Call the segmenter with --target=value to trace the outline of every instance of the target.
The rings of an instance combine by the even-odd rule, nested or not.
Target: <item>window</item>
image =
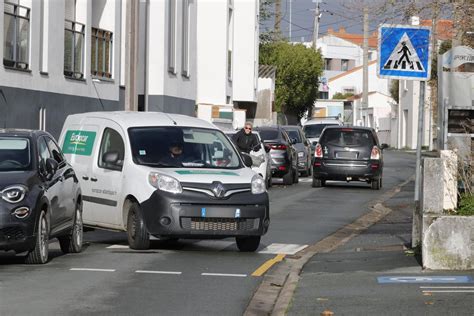
[[[29,68],[29,43],[30,21],[30,8],[9,2],[5,2],[4,7],[4,53],[3,64],[8,67],[16,68],[25,70]]]
[[[182,76],[189,78],[190,73],[189,72],[189,47],[190,25],[190,5],[189,0],[183,0],[182,15],[183,24],[182,27],[182,65]]]
[[[168,71],[173,74],[176,74],[176,35],[176,0],[169,0],[168,3]]]
[[[341,62],[341,70],[344,71],[348,71],[349,69],[349,60],[345,59],[342,59]]]
[[[227,65],[227,70],[228,80],[232,82],[233,62],[233,56],[232,58],[233,52],[233,6],[232,8],[233,2],[229,0],[228,17],[228,44]]]
[[[38,140],[38,160],[39,164],[38,167],[40,171],[46,171],[45,168],[45,164],[47,159],[52,157],[47,145],[44,137],[40,137]]]
[[[319,91],[319,94],[318,99],[329,99],[329,92],[325,91]]]
[[[64,158],[61,152],[61,151],[57,145],[51,138],[47,137],[45,137],[46,142],[51,153],[53,158],[57,161],[60,166],[64,163]]]
[[[112,32],[107,31],[96,28],[92,28],[91,45],[91,74],[98,77],[110,78],[112,77],[111,72],[112,48]]]
[[[106,128],[103,135],[100,149],[99,156],[98,166],[102,168],[107,169],[121,171],[123,164],[125,150],[124,149],[124,143],[122,138],[120,134],[116,131],[110,128]],[[117,159],[115,163],[108,163],[104,161],[105,154],[113,155],[117,155]]]
[[[324,61],[324,70],[331,70],[330,68],[332,59],[328,58],[325,58]]]
[[[84,65],[84,51],[85,29],[85,25],[76,21],[76,0],[67,0],[65,3],[65,25],[64,48],[64,75],[71,78],[80,79],[84,78],[83,63]]]

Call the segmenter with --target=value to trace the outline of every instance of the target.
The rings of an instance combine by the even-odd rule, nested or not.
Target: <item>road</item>
[[[368,184],[360,183],[330,183],[324,188],[311,188],[310,178],[301,178],[299,184],[286,187],[275,181],[269,192],[271,201],[271,223],[269,232],[263,237],[260,249],[254,253],[239,253],[233,239],[207,240],[152,241],[150,251],[133,251],[126,247],[126,234],[99,230],[85,233],[86,248],[82,253],[63,255],[56,241],[50,244],[52,258],[48,264],[41,266],[23,265],[20,257],[0,252],[0,315],[7,315],[138,315],[242,315],[263,276],[251,276],[256,272],[262,272],[262,265],[283,251],[291,253],[317,242],[366,213],[371,202],[388,190],[413,175],[415,158],[414,154],[389,151],[385,154],[384,187],[379,191],[371,190]]]

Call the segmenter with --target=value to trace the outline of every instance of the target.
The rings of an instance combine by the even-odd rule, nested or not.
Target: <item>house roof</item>
[[[363,44],[363,34],[359,34],[347,33],[345,29],[345,28],[342,27],[337,31],[331,28],[328,28],[328,34],[331,35],[335,36],[353,43],[357,45],[362,46]],[[377,48],[378,46],[378,36],[377,32],[373,32],[375,33],[370,34],[369,38],[368,43],[369,48]]]
[[[268,65],[259,65],[259,78],[271,78],[275,77],[276,70],[277,68],[276,66]]]
[[[449,20],[438,20],[437,23],[435,32],[438,40],[448,40],[453,38],[455,34],[455,31],[453,25],[453,21]],[[419,25],[426,26],[432,26],[432,20],[422,20]]]
[[[363,68],[363,65],[359,66],[354,68],[350,70],[337,75],[329,79],[328,82],[331,82],[335,80],[350,74],[355,72]],[[376,63],[377,61],[378,60],[374,60],[369,62],[368,63],[369,66]]]
[[[362,93],[359,94],[355,95],[354,95],[350,97],[347,98],[347,101],[352,101],[357,100],[362,98]],[[377,91],[371,91],[367,93],[369,94],[367,95],[372,95],[378,93],[384,95],[386,95]]]

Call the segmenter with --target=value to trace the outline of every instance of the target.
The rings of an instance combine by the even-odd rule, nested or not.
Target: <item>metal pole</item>
[[[127,70],[125,80],[125,110],[130,111],[137,111],[137,96],[136,83],[137,75],[136,71],[137,57],[137,36],[138,28],[137,24],[138,20],[138,1],[132,0],[127,0],[126,5],[126,31],[125,48],[126,70]]]
[[[289,0],[289,41],[291,42],[292,37],[291,32],[292,34],[292,0]]]
[[[317,42],[319,31],[319,24],[320,14],[320,10],[319,3],[320,5],[320,0],[316,0],[316,4],[314,20],[313,31],[313,49],[316,50],[317,50]]]
[[[415,189],[414,196],[415,206],[413,219],[415,224],[413,227],[412,236],[412,247],[415,247],[421,243],[421,233],[422,229],[421,225],[422,219],[422,213],[420,199],[420,184],[422,179],[421,160],[421,153],[423,137],[424,115],[425,84],[425,81],[420,81],[420,93],[419,97],[418,120],[417,149],[416,154],[416,164],[415,185]],[[416,224],[418,220],[418,224]]]
[[[364,10],[363,39],[363,90],[362,99],[361,110],[366,110],[367,112],[368,106],[368,47],[369,27],[368,12],[368,8],[369,7],[365,6],[363,12]],[[364,119],[363,126],[366,126],[366,123]],[[369,124],[367,122],[367,127]]]

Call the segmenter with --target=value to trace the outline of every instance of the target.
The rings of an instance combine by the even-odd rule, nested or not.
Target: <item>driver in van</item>
[[[171,143],[170,143],[168,147],[168,151],[165,155],[161,160],[160,163],[167,165],[174,166],[181,166],[183,159],[184,155],[183,154],[183,143],[181,142],[176,141]]]

